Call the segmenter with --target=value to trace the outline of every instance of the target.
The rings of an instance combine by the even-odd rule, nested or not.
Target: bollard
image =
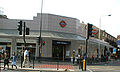
[[[33,55],[33,70],[34,68],[34,59],[35,57]]]
[[[85,69],[85,58],[83,61],[83,69]]]
[[[59,70],[59,58],[58,56],[57,66],[57,70]]]
[[[87,60],[83,59],[82,68],[82,70],[86,71],[86,61]]]
[[[88,60],[85,60],[85,72],[86,70],[87,65],[86,62]]]

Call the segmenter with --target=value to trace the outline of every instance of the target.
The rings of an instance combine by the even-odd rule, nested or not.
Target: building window
[[[107,33],[106,36],[107,38]]]
[[[103,36],[105,36],[105,33],[103,31]]]

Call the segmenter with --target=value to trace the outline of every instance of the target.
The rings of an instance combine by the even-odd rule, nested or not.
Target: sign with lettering
[[[52,40],[53,44],[58,45],[67,45],[72,43],[69,41],[61,41],[53,40],[53,42]]]

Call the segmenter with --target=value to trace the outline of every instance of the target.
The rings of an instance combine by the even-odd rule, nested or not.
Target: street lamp
[[[101,31],[101,18],[105,16],[111,16],[111,14],[108,15],[100,16],[99,23],[99,39],[101,39],[100,35]]]
[[[43,4],[43,0],[41,0],[41,9],[40,22],[40,36],[38,37],[40,37],[39,50],[39,59],[41,55],[41,53],[42,42],[41,39],[42,41],[41,36],[42,24],[42,16]]]
[[[100,16],[99,23],[99,40],[101,40],[101,18],[105,16],[111,16],[111,14],[108,15]],[[97,50],[97,57],[99,57],[99,53],[100,45],[100,41],[99,43],[99,48]]]

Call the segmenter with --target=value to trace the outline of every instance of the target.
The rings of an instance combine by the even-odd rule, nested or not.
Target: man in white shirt
[[[29,67],[30,67],[29,57],[29,53],[27,49],[27,47],[24,52],[24,56],[23,67],[25,67],[25,66],[26,61]]]
[[[25,54],[23,55],[28,57],[29,55],[29,53],[27,49],[26,49],[24,53]]]
[[[2,58],[4,58],[4,51],[5,53],[3,46],[2,48]]]

